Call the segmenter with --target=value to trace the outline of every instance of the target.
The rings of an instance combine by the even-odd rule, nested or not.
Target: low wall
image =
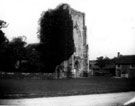
[[[16,79],[56,79],[56,73],[25,73],[11,72],[0,72],[0,78],[7,79],[5,78]]]

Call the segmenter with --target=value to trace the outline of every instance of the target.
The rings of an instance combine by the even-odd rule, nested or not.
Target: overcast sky
[[[86,14],[86,19],[87,33],[88,39],[87,39],[89,46],[89,58],[91,59],[95,59],[100,56],[106,56],[111,58],[115,56],[117,56],[117,52],[119,52],[124,55],[135,54],[135,0],[0,0],[0,19],[5,21],[10,24],[9,25],[8,27],[5,31],[6,35],[9,39],[13,38],[15,36],[20,36],[24,35],[27,36],[27,42],[31,43],[38,42],[36,33],[38,29],[38,21],[42,12],[47,10],[50,8],[54,8],[61,3],[67,3],[73,8]]]

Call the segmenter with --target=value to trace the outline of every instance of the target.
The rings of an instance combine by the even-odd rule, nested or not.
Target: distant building
[[[66,72],[71,71],[72,73],[72,77],[79,77],[83,76],[83,73],[88,72],[89,68],[88,50],[87,38],[86,31],[85,18],[85,14],[81,12],[75,10],[71,8],[67,5],[66,4],[62,7],[64,8],[68,8],[70,13],[72,17],[73,23],[73,36],[75,47],[75,51],[69,60],[67,60],[61,63],[61,64],[63,67],[63,71],[60,72]],[[63,73],[62,75],[64,75]],[[56,71],[57,73],[57,70]]]
[[[89,63],[89,75],[95,75],[97,71],[98,73],[100,69],[101,68],[97,65],[97,61],[95,60],[90,60]]]
[[[116,63],[116,76],[118,77],[122,77],[123,79],[123,77],[127,78],[131,78],[135,77],[135,55],[118,55],[118,57]]]

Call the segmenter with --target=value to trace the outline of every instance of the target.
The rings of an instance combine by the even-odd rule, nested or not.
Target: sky
[[[123,55],[130,55],[135,54],[135,0],[0,0],[0,20],[2,20],[6,21],[9,25],[4,31],[8,39],[10,40],[14,37],[21,36],[25,35],[27,38],[26,42],[30,43],[34,43],[39,41],[37,37],[37,33],[39,26],[38,27],[38,22],[42,12],[54,8],[61,3],[67,3],[74,9],[85,13],[85,17],[87,29],[87,37],[88,37],[87,41],[89,45],[89,59],[92,60],[96,59],[98,57],[102,56],[112,58],[117,56],[117,52],[119,52]]]

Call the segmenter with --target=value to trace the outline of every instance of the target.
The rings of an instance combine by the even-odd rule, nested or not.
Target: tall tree
[[[110,62],[113,60],[107,57],[103,58],[105,57],[101,56],[99,57],[98,57],[96,61],[97,61],[97,64],[101,69],[107,65],[113,62]]]
[[[21,64],[23,59],[25,59],[25,53],[26,55],[25,47],[26,41],[25,43],[24,36],[20,36],[20,37],[13,38],[13,40],[9,43],[8,48],[8,50],[10,54],[8,55],[10,55],[10,59],[12,63],[10,63],[14,66],[13,67],[19,70],[21,69]]]
[[[54,72],[56,67],[56,65],[58,65],[65,60],[69,59],[73,53],[74,52],[74,48],[73,31],[73,24],[71,16],[69,12],[69,7],[67,4],[63,4],[57,7],[57,8],[53,10],[49,10],[45,12],[43,12],[41,17],[40,19],[39,26],[40,24],[39,36],[38,36],[40,40],[41,45],[40,46],[40,51],[42,52],[42,56],[41,57],[42,61],[44,61],[45,67],[45,72]]]
[[[2,32],[2,28],[6,28],[7,27],[7,23],[4,21],[0,20],[0,70],[3,71],[7,70],[8,63],[9,62],[5,60],[8,60],[7,50],[8,40],[5,35],[3,31]]]
[[[37,47],[40,45],[38,44],[28,44],[30,45],[26,46],[26,53],[27,63],[23,65],[26,65],[28,67],[26,67],[28,72],[40,72],[42,68],[42,64],[43,65],[41,61],[40,60],[40,53],[37,49]]]

